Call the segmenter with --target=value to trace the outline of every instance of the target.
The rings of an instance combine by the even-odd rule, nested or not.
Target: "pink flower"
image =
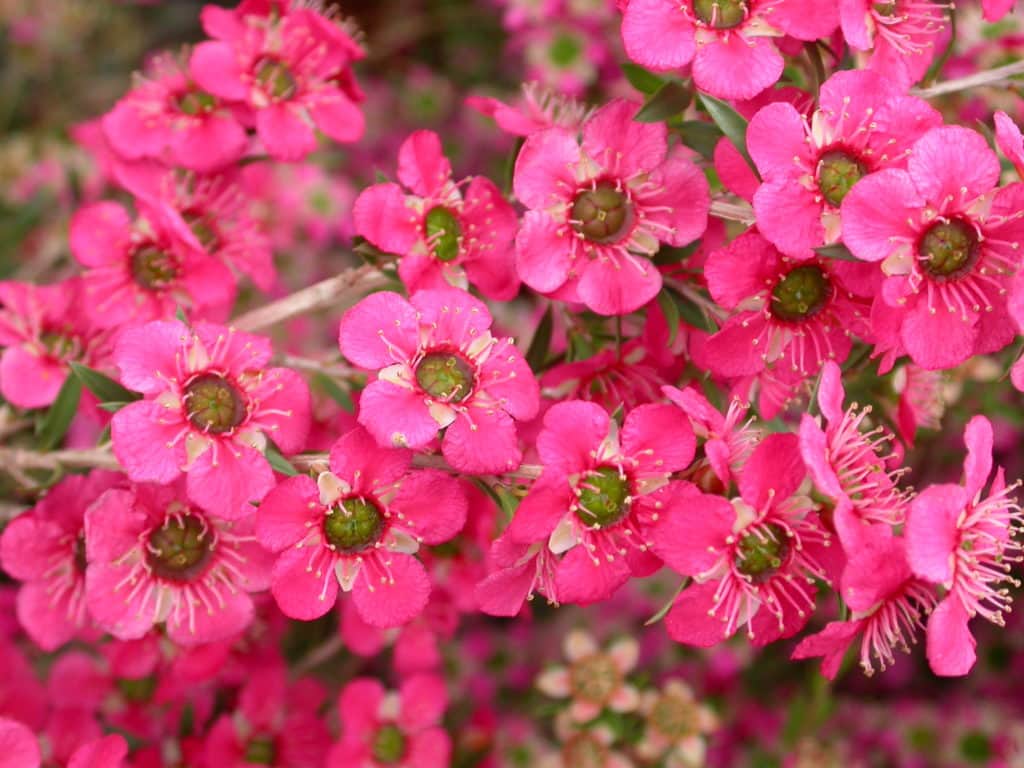
[[[843,411],[844,394],[839,366],[829,360],[823,367],[817,400],[827,425],[823,430],[818,420],[808,414],[803,414],[799,434],[801,454],[818,490],[837,505],[834,511],[834,524],[845,551],[849,557],[859,548],[865,538],[878,536],[878,526],[893,527],[903,524],[908,496],[896,486],[896,475],[887,471],[886,464],[892,456],[879,454],[892,442],[892,435],[882,426],[864,432],[861,427],[872,411],[871,406],[858,410],[855,404]]]
[[[513,544],[528,545],[544,540],[552,553],[563,556],[555,569],[554,586],[559,601],[586,604],[607,598],[633,576],[650,576],[660,565],[649,553],[654,537],[649,528],[660,518],[674,511],[674,486],[669,480],[671,473],[687,468],[693,458],[695,441],[686,417],[671,405],[646,404],[629,412],[620,431],[601,406],[579,400],[558,403],[548,410],[536,445],[544,470],[518,508],[506,533]]]
[[[253,114],[257,133],[270,155],[279,160],[298,161],[317,148],[314,126],[333,140],[344,143],[357,141],[364,132],[364,118],[356,103],[362,98],[351,72],[351,65],[365,54],[343,26],[295,0],[267,3],[262,13],[244,5],[233,12],[207,5],[202,14],[204,29],[214,40],[197,44],[190,59],[190,73],[201,89],[230,103],[244,104]]]
[[[41,756],[38,743],[31,730],[18,721],[4,717],[0,717],[0,768],[38,768],[41,764]]]
[[[568,301],[580,301],[599,314],[616,315],[630,313],[653,299],[662,286],[661,274],[650,260],[662,243],[683,246],[700,237],[706,228],[710,201],[706,178],[682,149],[668,150],[666,125],[659,123],[639,123],[632,121],[640,106],[626,100],[614,100],[594,113],[582,126],[582,146],[573,130],[554,128],[529,135],[520,151],[515,165],[514,186],[516,196],[528,209],[516,239],[517,268],[524,282],[535,290]]]
[[[283,480],[263,501],[258,511],[257,530],[262,545],[279,554],[273,568],[272,593],[284,614],[307,621],[325,614],[336,602],[339,587],[349,593],[361,617],[372,626],[391,627],[407,623],[424,609],[430,592],[430,580],[422,564],[414,556],[421,543],[436,544],[452,538],[465,523],[466,499],[455,479],[435,470],[411,470],[412,453],[408,450],[380,448],[361,427],[344,435],[330,450],[330,471],[322,472],[315,482],[304,474]]]
[[[86,313],[88,304],[83,298],[83,286],[78,279],[70,279],[53,285],[41,286],[11,281],[0,282],[0,346],[6,347],[0,359],[0,392],[6,400],[20,408],[45,408],[53,402],[70,372],[69,362],[77,362],[92,368],[105,368],[110,350],[110,333],[98,329]]]
[[[81,744],[72,754],[67,764],[67,768],[122,768],[128,752],[128,745],[123,736],[119,734],[111,734]]]
[[[941,429],[941,420],[946,408],[945,393],[945,379],[941,372],[924,370],[918,366],[909,363],[896,369],[893,378],[893,388],[899,395],[899,402],[897,412],[897,422],[902,440],[909,446],[913,446],[917,430],[922,429],[937,430]],[[1013,316],[1012,297],[1009,310]]]
[[[476,176],[457,183],[453,181],[450,163],[442,153],[440,137],[432,131],[417,131],[406,139],[399,150],[398,178],[411,194],[395,183],[376,184],[363,191],[355,203],[353,211],[357,232],[382,250],[399,254],[398,273],[410,292],[426,288],[465,287],[467,277],[487,297],[498,300],[510,300],[519,292],[519,279],[515,272],[512,244],[517,224],[516,213],[497,187],[486,177]],[[466,183],[465,197],[458,188]]]
[[[473,473],[500,473],[517,467],[521,460],[515,423],[533,418],[540,404],[536,380],[511,338],[498,339],[490,334],[492,319],[486,305],[462,290],[419,291],[407,301],[396,293],[382,292],[368,296],[343,316],[338,339],[342,353],[357,366],[376,371],[378,377],[362,391],[358,419],[380,444],[423,449],[434,440],[439,429],[445,429],[441,447],[446,460],[459,471]]]
[[[746,624],[749,637],[758,647],[796,633],[804,626],[814,609],[816,590],[813,579],[828,580],[835,558],[830,534],[823,527],[813,502],[798,491],[806,475],[795,434],[771,434],[755,448],[738,481],[740,497],[732,500],[702,493],[688,484],[679,490],[671,513],[659,516],[650,535],[655,553],[670,567],[696,581],[679,595],[666,618],[667,631],[678,642],[704,647],[716,645]]]
[[[45,650],[53,651],[87,629],[89,624],[85,600],[85,557],[84,516],[87,507],[103,493],[123,479],[119,474],[96,470],[87,476],[73,475],[56,484],[35,507],[17,517],[7,525],[0,540],[0,563],[9,575],[23,582],[18,592],[17,605],[18,620],[35,643]]]
[[[876,660],[883,671],[895,663],[894,651],[897,647],[909,652],[909,643],[915,642],[918,631],[924,628],[922,617],[934,608],[936,601],[933,587],[914,576],[908,564],[904,540],[891,535],[886,529],[876,529],[876,537],[864,539],[851,554],[842,576],[841,594],[854,615],[850,620],[831,622],[819,633],[805,637],[793,652],[792,659],[822,657],[822,673],[830,679],[835,679],[851,642],[861,633],[860,664],[866,675],[873,674]]]
[[[708,256],[705,273],[712,297],[721,305],[735,311],[720,330],[708,338],[701,357],[717,375],[729,377],[750,376],[770,368],[787,381],[798,381],[817,372],[825,360],[845,361],[851,348],[850,334],[864,325],[863,303],[847,288],[846,277],[853,265],[824,259],[793,260],[783,255],[756,232],[747,232]]]
[[[835,3],[813,3],[801,0],[631,0],[623,11],[622,38],[629,59],[649,68],[665,71],[678,69],[692,63],[693,80],[700,90],[726,99],[749,99],[778,81],[784,66],[783,59],[771,38],[783,33],[801,40],[812,41],[830,35],[839,24]]]
[[[547,128],[558,127],[575,131],[581,127],[588,110],[579,103],[555,92],[543,89],[536,81],[522,85],[522,98],[519,106],[511,106],[495,98],[476,96],[471,96],[466,99],[466,105],[482,114],[493,118],[502,130],[512,135],[525,137],[536,132]]]
[[[519,614],[527,600],[532,600],[536,592],[543,594],[552,605],[561,602],[556,585],[558,558],[549,548],[546,541],[538,541],[528,544],[517,543],[506,533],[494,540],[489,553],[490,573],[475,586],[474,594],[480,612],[491,616],[511,617]]]
[[[145,74],[102,120],[103,131],[110,144],[119,155],[130,160],[151,158],[196,171],[207,172],[228,166],[240,159],[246,150],[248,142],[246,132],[223,101],[197,87],[178,58],[169,54],[160,54],[151,59]]]
[[[978,133],[955,125],[932,129],[914,144],[905,169],[886,169],[863,179],[842,203],[843,239],[855,256],[866,261],[881,262],[886,278],[875,300],[876,309],[893,314],[892,329],[915,363],[927,369],[950,368],[977,354],[985,354],[1003,348],[1014,336],[1005,298],[1010,280],[1020,267],[1020,242],[1024,237],[1024,183],[996,189],[1000,172],[998,159]]]
[[[230,519],[251,514],[250,501],[260,501],[274,484],[274,475],[263,453],[269,436],[286,455],[302,450],[310,426],[309,388],[300,376],[287,368],[266,368],[272,355],[269,340],[220,326],[201,322],[189,327],[177,321],[159,321],[125,331],[119,338],[113,355],[124,385],[146,395],[115,413],[112,422],[113,451],[130,477],[137,482],[170,483],[185,472],[189,499],[211,514]]]
[[[852,49],[869,52],[868,68],[894,80],[900,87],[907,88],[919,80],[925,74],[935,55],[937,42],[946,25],[943,6],[926,0],[896,0],[886,3],[878,3],[873,0],[838,0],[841,28],[846,41]]]
[[[212,642],[235,636],[245,630],[253,618],[253,603],[248,593],[268,588],[270,557],[256,542],[253,517],[230,522],[215,518],[190,505],[184,498],[181,482],[170,486],[142,485],[106,491],[86,512],[85,526],[87,555],[86,592],[89,609],[97,625],[121,640],[140,638],[156,624],[164,622],[169,638],[186,646]]]
[[[906,523],[907,552],[911,568],[918,577],[945,587],[947,594],[929,618],[927,650],[930,666],[937,675],[960,676],[968,673],[975,663],[975,641],[968,628],[968,622],[978,615],[1000,626],[1004,625],[1003,614],[1011,609],[1012,595],[1006,586],[1017,583],[1009,575],[1010,563],[1020,561],[1020,544],[1016,539],[1024,518],[1012,492],[1020,485],[1006,486],[1002,469],[997,469],[987,496],[981,495],[992,469],[992,425],[984,416],[974,416],[965,429],[965,440],[968,452],[964,465],[963,485],[942,484],[929,486],[912,501]]]
[[[922,100],[908,96],[897,85],[870,71],[840,71],[821,86],[818,109],[807,119],[788,102],[776,102],[761,109],[750,121],[747,134],[748,148],[764,181],[753,197],[759,231],[786,255],[795,258],[811,258],[813,248],[840,240],[839,207],[848,192],[861,177],[883,168],[904,166],[911,144],[926,131],[942,123],[941,115]]]
[[[548,667],[537,677],[536,686],[544,694],[553,698],[570,699],[568,711],[571,719],[577,723],[585,723],[601,715],[606,707],[615,712],[624,713],[637,709],[639,702],[638,689],[627,681],[627,675],[633,671],[639,659],[640,648],[637,640],[631,637],[618,638],[603,650],[591,635],[579,628],[566,633],[563,642],[563,652],[569,664]]]
[[[1020,178],[1024,178],[1024,137],[1015,122],[1004,111],[996,111],[994,115],[995,135],[997,145],[1002,154],[1012,163]]]
[[[178,235],[166,212],[159,209],[143,209],[141,218],[133,223],[127,211],[118,203],[106,201],[91,204],[79,209],[72,219],[70,231],[71,250],[76,259],[86,268],[81,280],[86,297],[86,308],[99,326],[113,328],[127,324],[170,318],[179,305],[197,315],[219,319],[226,316],[235,298],[235,280],[230,271],[218,261],[207,257]]]
[[[327,768],[378,768],[383,765],[398,768],[448,768],[451,751],[451,739],[439,723],[449,701],[443,679],[426,674],[407,677],[397,692],[387,692],[376,678],[358,678],[349,682],[341,692],[338,703],[342,724],[342,738],[328,754]]]

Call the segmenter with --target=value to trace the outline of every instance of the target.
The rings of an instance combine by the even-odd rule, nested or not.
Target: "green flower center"
[[[116,680],[116,684],[118,689],[124,698],[131,702],[140,703],[149,701],[155,692],[157,685],[157,680],[155,674],[140,678],[121,678]]]
[[[628,479],[615,467],[602,467],[585,474],[579,487],[579,499],[575,514],[586,525],[604,528],[616,524],[628,514],[630,506],[629,502],[630,486]]]
[[[957,279],[970,272],[977,260],[979,240],[975,229],[964,220],[955,219],[950,221],[934,223],[925,233],[918,245],[919,263],[924,271],[940,282]]]
[[[618,668],[611,657],[602,653],[595,653],[574,663],[570,670],[570,686],[574,697],[582,699],[592,703],[602,705],[610,699],[619,687],[621,682],[621,675]]]
[[[369,501],[358,498],[349,498],[340,502],[325,516],[323,526],[325,538],[333,548],[344,553],[353,553],[362,551],[371,546],[380,539],[384,526],[384,519],[376,505]]]
[[[424,227],[428,242],[432,244],[433,253],[441,262],[451,262],[459,255],[459,245],[461,234],[461,228],[455,215],[449,210],[441,205],[433,208],[426,214]]]
[[[188,210],[183,213],[183,218],[205,251],[212,252],[218,250],[220,243],[220,237],[211,216],[206,215],[194,210]]]
[[[895,15],[897,7],[897,3],[895,0],[892,2],[885,2],[875,3],[873,7],[875,12],[884,17],[891,17]]]
[[[162,526],[151,531],[148,541],[147,557],[151,569],[159,577],[175,581],[188,581],[202,573],[212,553],[213,535],[203,519],[194,514],[189,513],[179,517],[168,517]]]
[[[295,78],[285,64],[278,60],[268,58],[262,60],[256,67],[255,78],[270,97],[279,100],[285,100],[291,98],[295,93],[297,89]]]
[[[579,59],[583,51],[583,47],[579,38],[571,34],[562,32],[552,40],[549,50],[550,62],[559,68],[567,68]]]
[[[273,741],[270,737],[260,737],[250,740],[247,746],[244,758],[245,762],[253,764],[274,765],[276,754]]]
[[[801,321],[814,316],[824,308],[832,294],[832,287],[828,278],[820,266],[809,264],[796,267],[786,274],[776,285],[772,291],[770,309],[775,318],[785,321]]]
[[[608,756],[606,747],[593,736],[585,732],[573,734],[562,746],[562,764],[574,768],[605,768]]]
[[[589,241],[601,244],[620,241],[631,229],[635,218],[632,204],[624,193],[608,182],[602,182],[593,189],[583,191],[578,194],[571,210],[571,217],[574,229]]]
[[[736,553],[736,567],[739,572],[749,577],[753,583],[757,584],[765,582],[778,572],[783,565],[790,551],[789,534],[780,526],[770,522],[743,536],[738,543]]]
[[[817,181],[820,192],[828,203],[832,206],[838,208],[850,190],[866,173],[866,168],[854,155],[842,150],[833,150],[823,154],[819,160],[817,170]]]
[[[739,26],[746,18],[748,9],[745,0],[694,0],[693,6],[696,17],[705,24],[715,29],[729,29]]]
[[[203,431],[215,434],[230,432],[244,421],[247,415],[247,409],[242,397],[235,387],[221,375],[206,373],[198,376],[185,387],[183,399],[188,417],[192,424]]]
[[[381,763],[390,764],[399,762],[405,754],[406,748],[406,739],[400,729],[394,724],[385,724],[378,730],[373,742],[372,750],[374,759]]]
[[[418,384],[425,392],[437,399],[456,402],[464,401],[472,392],[475,382],[473,366],[459,354],[444,352],[432,352],[425,355],[416,367],[415,375]]]
[[[656,730],[673,742],[678,741],[690,735],[698,732],[698,714],[693,702],[670,694],[662,694],[655,702],[650,712],[650,722]]]
[[[184,113],[190,115],[194,115],[211,112],[215,109],[217,103],[215,97],[210,94],[200,90],[189,90],[179,97],[177,103],[178,108]]]
[[[138,245],[131,253],[131,271],[136,282],[145,289],[161,289],[166,287],[174,281],[178,274],[178,268],[177,261],[173,255],[151,243]]]

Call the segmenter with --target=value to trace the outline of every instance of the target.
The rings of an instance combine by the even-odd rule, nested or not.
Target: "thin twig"
[[[711,215],[715,216],[722,219],[737,221],[749,226],[755,222],[755,215],[752,208],[744,201],[740,201],[736,202],[718,199],[711,202]]]
[[[988,85],[996,85],[1004,82],[1016,76],[1024,74],[1024,59],[1013,63],[960,78],[946,81],[927,88],[913,89],[910,93],[923,98],[929,98]]]
[[[0,447],[0,467],[7,469],[11,468],[56,470],[62,467],[85,468],[99,468],[120,471],[121,467],[111,452],[108,445],[89,449],[75,449],[41,452],[18,448]]]

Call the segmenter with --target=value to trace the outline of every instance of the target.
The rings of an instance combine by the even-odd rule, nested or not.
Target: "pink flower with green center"
[[[358,419],[381,445],[425,449],[436,439],[439,430],[444,430],[441,446],[444,457],[454,468],[467,473],[500,473],[516,468],[522,460],[515,423],[533,418],[539,406],[538,386],[532,372],[510,338],[498,339],[491,334],[492,316],[485,305],[465,291],[448,289],[418,291],[408,301],[395,293],[383,292],[371,295],[349,310],[342,319],[339,335],[340,351],[357,366],[375,371],[378,377],[362,391]]]
[[[274,485],[273,471],[263,453],[270,438],[286,455],[302,450],[309,429],[310,405],[308,385],[290,369],[268,367],[272,352],[269,340],[225,327],[201,322],[189,327],[177,321],[158,321],[127,330],[120,334],[114,356],[124,386],[143,393],[144,399],[129,404],[114,415],[111,426],[114,453],[133,481],[169,483],[185,473],[189,499],[216,517],[235,518],[251,515],[250,501],[259,501]]]
[[[992,472],[992,425],[984,416],[974,416],[966,427],[965,437],[968,453],[964,463],[964,479],[961,485],[942,484],[929,486],[912,501],[906,523],[907,554],[915,576],[944,587],[947,593],[929,619],[927,649],[930,666],[936,674],[948,676],[966,675],[974,665],[976,643],[968,628],[969,621],[978,615],[1001,627],[1013,601],[1010,587],[1020,584],[1009,573],[1011,564],[1021,560],[1021,544],[1017,540],[1024,518],[1014,493],[1020,483],[1006,486],[1002,468],[997,469],[986,496],[982,492]]]
[[[516,197],[528,208],[516,239],[517,270],[525,283],[533,289],[563,300],[581,302],[602,315],[629,314],[653,299],[662,286],[662,275],[650,259],[664,243],[675,246],[687,245],[705,232],[710,202],[707,180],[683,149],[669,150],[665,124],[634,122],[639,105],[623,100],[614,100],[591,115],[582,126],[582,142],[573,129],[553,128],[529,135],[518,155],[513,181]]]
[[[868,52],[868,68],[894,80],[901,87],[906,88],[920,80],[927,71],[934,58],[947,22],[943,5],[929,0],[839,0],[839,9],[841,28],[845,40],[853,50]],[[1000,4],[1007,0],[993,0]]]
[[[307,476],[289,477],[278,485],[262,502],[257,513],[257,529],[261,544],[277,555],[272,577],[272,592],[283,614],[306,621],[324,615],[336,604],[339,588],[350,595],[362,619],[376,628],[403,625],[421,613],[427,602],[431,587],[425,568],[414,555],[422,543],[439,544],[452,538],[464,525],[467,501],[455,478],[435,470],[413,470],[411,451],[379,447],[367,432],[359,427],[343,436],[331,449],[330,470],[321,473],[315,481]]]

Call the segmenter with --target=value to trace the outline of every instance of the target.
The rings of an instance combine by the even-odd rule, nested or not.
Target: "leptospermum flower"
[[[931,128],[942,124],[941,115],[921,99],[909,96],[888,79],[867,71],[840,71],[821,85],[818,108],[808,120],[790,103],[782,101],[765,106],[750,120],[746,143],[765,183],[758,187],[753,199],[759,231],[786,255],[796,258],[813,258],[812,248],[836,242],[840,236],[840,204],[854,184],[865,175],[883,168],[903,166],[913,142]]]
[[[112,110],[102,118],[102,129],[107,140],[117,154],[129,160],[151,158],[196,171],[207,172],[223,168],[239,160],[246,150],[248,141],[245,129],[222,100],[196,87],[183,63],[175,55],[161,54],[151,59],[144,74],[138,78],[134,88],[121,98]]]
[[[692,688],[681,679],[671,678],[664,683],[660,690],[647,690],[641,694],[639,710],[645,716],[645,727],[643,737],[636,747],[637,753],[642,757],[652,762],[665,757],[667,768],[681,768],[704,765],[707,750],[705,736],[718,728],[718,719],[711,707],[697,700]]]
[[[129,324],[163,319],[173,316],[176,307],[183,306],[197,316],[218,319],[226,316],[235,297],[235,279],[227,267],[193,247],[177,233],[166,212],[156,208],[144,210],[141,217],[134,223],[126,209],[111,200],[88,205],[78,210],[72,218],[70,230],[71,250],[77,261],[86,268],[81,279],[86,298],[86,307],[97,324],[111,328]]]
[[[835,546],[812,501],[799,491],[806,475],[795,434],[769,434],[755,449],[738,479],[740,497],[730,501],[720,496],[701,493],[693,486],[681,486],[671,511],[658,517],[650,534],[653,550],[668,566],[696,581],[677,597],[665,620],[669,635],[681,643],[710,648],[746,625],[751,642],[759,646],[793,635],[804,626],[814,609],[816,590],[814,579],[829,580],[835,561]]]
[[[362,49],[343,26],[296,0],[268,3],[257,13],[253,4],[230,11],[207,5],[202,14],[203,28],[214,40],[197,44],[190,59],[190,74],[203,90],[227,102],[243,105],[253,113],[257,135],[274,159],[298,161],[314,150],[317,144],[314,126],[335,141],[346,143],[358,140],[364,132],[364,118],[356,103],[362,98],[351,72],[352,63],[365,56]]]
[[[383,765],[398,768],[446,768],[450,765],[451,743],[449,735],[441,726],[441,719],[449,702],[443,679],[433,675],[422,674],[407,677],[397,691],[386,691],[378,680],[370,678],[358,678],[349,682],[341,692],[338,703],[342,724],[341,740],[332,748],[327,758],[327,768],[378,768]]]
[[[226,327],[201,322],[189,327],[178,321],[158,321],[122,332],[113,355],[124,385],[145,395],[144,399],[128,404],[114,415],[111,426],[114,453],[133,481],[170,483],[185,472],[189,499],[213,515],[231,519],[251,514],[250,501],[259,501],[274,486],[274,475],[263,453],[269,436],[284,453],[294,453],[302,449],[310,424],[309,388],[299,375],[286,368],[267,368],[272,352],[269,340]]]
[[[513,182],[516,197],[528,208],[516,239],[517,270],[525,283],[535,290],[566,301],[580,301],[599,314],[620,315],[634,311],[654,298],[662,286],[662,275],[650,260],[662,243],[680,247],[698,238],[705,231],[710,203],[708,181],[682,148],[668,149],[666,125],[659,123],[638,123],[633,120],[640,106],[626,100],[614,100],[594,113],[582,126],[582,145],[573,130],[554,128],[529,135],[517,158]]]
[[[839,366],[829,360],[823,367],[817,398],[825,423],[824,430],[817,419],[806,413],[802,416],[799,433],[801,454],[817,488],[836,504],[833,521],[841,542],[848,555],[857,550],[865,537],[875,537],[878,533],[877,524],[888,528],[902,525],[909,497],[896,486],[896,477],[886,467],[892,457],[881,453],[891,442],[893,436],[880,426],[867,431],[862,430],[864,422],[870,419],[871,406],[859,409],[855,404],[844,410],[843,405],[844,393]]]
[[[522,85],[522,98],[517,106],[510,105],[492,97],[472,96],[466,98],[466,106],[494,119],[500,129],[511,135],[525,137],[535,132],[552,127],[560,127],[572,130],[578,130],[587,114],[587,107],[556,92],[546,90],[538,82],[529,82]]]
[[[894,80],[900,87],[907,88],[921,79],[928,69],[936,53],[936,46],[946,24],[945,8],[942,3],[925,0],[897,0],[881,3],[870,0],[839,0],[840,23],[844,38],[852,49],[868,52],[868,67]]]
[[[919,366],[930,369],[955,367],[973,355],[999,350],[1012,340],[1014,334],[1005,296],[1021,261],[1020,244],[1024,237],[1024,183],[996,189],[1000,173],[999,161],[980,134],[955,125],[932,129],[914,144],[905,169],[887,169],[871,175],[859,182],[842,203],[843,240],[855,256],[869,262],[880,262],[886,278],[874,304],[872,322],[881,327],[888,321],[897,340]]]
[[[432,131],[416,131],[403,142],[398,156],[398,178],[411,194],[395,183],[375,184],[362,192],[355,202],[353,213],[357,232],[380,249],[401,255],[397,271],[410,292],[453,285],[466,288],[466,278],[488,297],[497,300],[509,300],[519,292],[519,280],[515,270],[512,244],[518,220],[514,210],[492,181],[480,175],[457,183],[453,181],[451,165],[442,152],[440,137]],[[464,195],[458,188],[466,183]]]
[[[721,376],[734,377],[757,374],[770,367],[787,381],[798,380],[817,372],[824,360],[844,361],[852,347],[851,332],[865,325],[866,305],[847,288],[844,273],[851,265],[821,258],[794,260],[783,255],[757,232],[747,232],[708,256],[705,272],[711,295],[720,305],[735,311],[719,331],[707,338],[705,354],[707,367]]]
[[[85,524],[87,558],[86,595],[90,612],[97,625],[120,639],[142,638],[155,624],[164,623],[169,637],[179,644],[192,645],[219,641],[243,632],[253,618],[253,603],[249,593],[264,590],[270,585],[270,555],[257,544],[252,516],[229,522],[207,514],[185,500],[181,481],[167,486],[137,484],[128,489],[110,489],[87,510]]]
[[[498,339],[490,334],[492,319],[486,305],[462,290],[418,291],[409,301],[392,292],[380,292],[363,299],[343,316],[339,334],[340,351],[354,364],[377,372],[377,378],[362,391],[358,419],[381,445],[425,449],[444,428],[441,449],[448,463],[459,471],[471,473],[500,473],[516,468],[521,461],[515,422],[533,418],[539,406],[538,384],[512,339]]]
[[[685,415],[673,406],[654,404],[640,406],[627,414],[621,431],[601,406],[581,400],[557,403],[548,410],[536,445],[544,470],[519,506],[507,531],[510,541],[524,546],[544,540],[553,554],[564,554],[554,572],[554,587],[559,601],[587,604],[607,598],[633,576],[648,576],[661,565],[651,554],[653,535],[649,527],[662,516],[673,511],[676,496],[669,475],[688,466],[694,457],[695,439]]]
[[[997,469],[987,495],[982,493],[992,471],[992,425],[984,416],[974,416],[965,429],[965,441],[968,451],[964,464],[963,485],[942,484],[928,487],[912,501],[906,523],[907,552],[911,568],[917,576],[945,587],[947,593],[928,621],[927,654],[931,669],[938,675],[958,676],[967,674],[975,663],[975,641],[968,628],[969,621],[978,615],[999,626],[1004,626],[1004,614],[1010,610],[1012,599],[1009,587],[1019,585],[1009,574],[1011,563],[1021,561],[1021,545],[1016,539],[1024,519],[1013,492],[1019,485],[1006,486],[1002,468]]]
[[[829,36],[839,26],[838,10],[834,3],[812,4],[801,0],[631,0],[624,10],[622,37],[626,52],[631,60],[651,69],[665,71],[678,69],[692,63],[693,80],[700,90],[726,99],[749,99],[777,82],[783,71],[784,61],[771,39],[783,33],[808,42]]]
[[[53,651],[89,627],[85,598],[85,553],[84,520],[86,508],[104,492],[124,479],[120,474],[96,470],[87,475],[73,475],[59,482],[31,510],[19,515],[6,526],[0,539],[0,564],[6,573],[22,582],[16,602],[18,621],[35,643],[45,650]]]
[[[436,544],[452,539],[465,522],[467,500],[455,479],[437,470],[413,470],[411,451],[379,447],[365,430],[358,428],[344,435],[330,450],[330,470],[320,474],[316,481],[302,475],[285,479],[264,499],[257,513],[257,530],[262,545],[279,555],[273,567],[272,592],[283,614],[306,621],[321,616],[335,605],[339,588],[350,593],[357,610],[365,622],[376,627],[398,626],[411,620],[425,608],[430,592],[430,578],[420,561],[413,557],[421,543]]]

